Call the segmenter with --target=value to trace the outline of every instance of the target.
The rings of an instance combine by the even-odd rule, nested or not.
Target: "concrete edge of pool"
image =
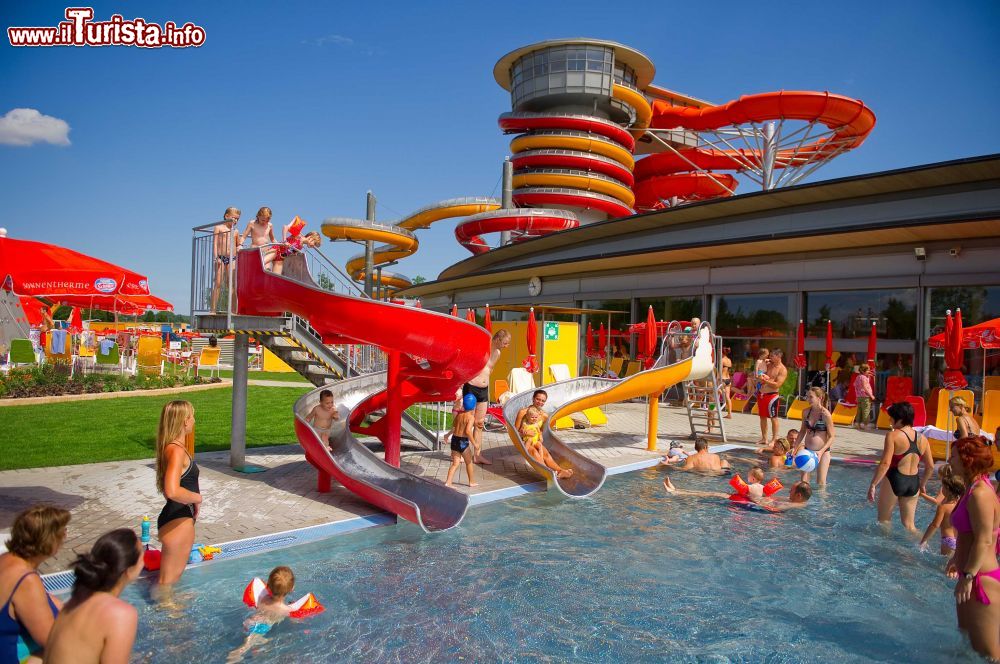
[[[215,555],[212,559],[190,564],[188,568],[198,567],[215,562],[292,547],[351,533],[370,528],[396,524],[397,519],[394,515],[385,513],[354,517],[296,529],[225,542],[212,545],[222,548],[223,552]],[[546,490],[547,486],[544,480],[470,495],[470,507],[488,504]],[[72,588],[74,576],[70,569],[41,576],[47,592],[58,595],[67,594]],[[608,476],[642,470],[659,465],[658,457],[607,468]],[[713,445],[710,450],[716,453],[742,449],[756,449],[752,446],[735,444]],[[840,457],[832,457],[836,462],[851,461]],[[151,576],[144,572],[142,576]]]

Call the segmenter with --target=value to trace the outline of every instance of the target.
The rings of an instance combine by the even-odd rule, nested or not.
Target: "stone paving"
[[[265,473],[239,474],[228,467],[228,452],[198,453],[197,460],[201,469],[201,486],[205,501],[196,532],[199,543],[218,543],[325,523],[378,512],[336,483],[332,491],[323,495],[315,490],[316,473],[295,444],[247,450],[247,462],[268,468]],[[101,533],[120,527],[137,527],[144,513],[155,519],[164,501],[156,492],[152,459],[0,472],[0,530],[8,530],[15,515],[26,507],[42,501],[70,509],[73,515],[66,544],[57,556],[42,566],[43,573],[65,569],[76,553],[85,551]],[[657,453],[647,452],[645,434],[646,408],[644,403],[619,403],[605,408],[610,420],[607,426],[563,432],[566,440],[583,453],[611,468],[657,457]],[[484,434],[484,454],[494,465],[476,467],[477,493],[540,481],[502,431]],[[401,464],[404,469],[443,482],[450,462],[448,450],[433,453],[403,450]],[[848,456],[873,455],[881,449],[883,434],[864,433],[838,426],[835,453]],[[661,405],[658,435],[662,454],[672,438],[686,439],[690,430],[683,410]],[[729,443],[754,443],[759,437],[758,417],[738,414],[726,422]],[[463,469],[456,477],[458,490],[468,491]],[[782,433],[796,424],[782,419]]]

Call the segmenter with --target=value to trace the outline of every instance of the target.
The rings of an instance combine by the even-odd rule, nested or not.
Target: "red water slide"
[[[305,421],[305,414],[318,400],[320,387],[305,396],[296,407],[296,431],[308,461],[320,471],[321,485],[332,476],[366,501],[415,522],[427,530],[443,530],[458,524],[468,505],[467,495],[399,469],[401,414],[406,407],[423,401],[450,401],[461,386],[481,370],[488,360],[490,336],[483,328],[464,320],[422,309],[342,295],[321,288],[311,280],[302,254],[286,257],[282,276],[264,269],[259,250],[246,250],[239,253],[237,279],[239,311],[240,315],[277,316],[290,312],[306,320],[327,344],[357,343],[378,346],[388,353],[388,372],[339,381],[323,387],[335,391],[335,401],[345,415],[325,442]],[[377,437],[385,446],[385,462],[377,458],[352,436],[351,432]],[[369,426],[362,426],[368,415],[384,409],[388,413]]]
[[[678,106],[659,100],[653,101],[650,127],[654,129],[680,129],[703,132],[732,127],[790,120],[824,125],[827,130],[810,142],[808,131],[802,134],[805,140],[793,147],[779,147],[774,154],[773,165],[776,169],[795,167],[826,160],[862,144],[875,126],[875,114],[860,100],[826,92],[783,91],[744,96],[726,104],[699,108]],[[709,172],[719,170],[743,170],[764,165],[765,155],[761,149],[718,149],[689,148],[655,154],[640,160],[635,167],[636,207],[649,208],[663,198],[692,199],[731,195],[736,182],[732,177]]]
[[[579,224],[575,215],[561,210],[519,208],[515,209],[504,209],[482,213],[470,217],[455,227],[455,235],[460,244],[477,256],[493,249],[480,237],[485,234],[509,231],[517,235],[512,239],[517,242],[558,231],[576,228]]]

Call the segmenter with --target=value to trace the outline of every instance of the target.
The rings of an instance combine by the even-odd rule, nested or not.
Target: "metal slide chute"
[[[531,404],[534,389],[519,393],[506,402],[503,411],[511,441],[532,467],[563,494],[570,497],[587,497],[601,488],[606,476],[606,468],[578,452],[562,440],[561,434],[550,427],[552,423],[573,413],[629,399],[656,395],[680,382],[705,378],[713,371],[714,363],[711,327],[707,323],[702,323],[693,342],[686,345],[676,343],[683,335],[668,335],[662,345],[660,357],[652,368],[621,380],[590,377],[580,377],[543,386],[548,395],[545,409],[549,416],[543,431],[543,445],[562,468],[573,468],[574,474],[568,478],[558,478],[553,471],[536,461],[526,450],[519,433],[514,427],[517,413]]]
[[[414,402],[451,400],[457,389],[482,369],[488,361],[490,336],[483,328],[464,320],[422,309],[338,294],[316,286],[309,275],[303,253],[285,257],[284,274],[278,275],[264,269],[260,250],[250,249],[239,253],[237,273],[238,307],[240,315],[274,316],[290,312],[308,321],[327,344],[357,343],[382,347],[390,356],[390,372],[367,375],[324,386],[334,392],[343,416],[327,445],[303,419],[318,399],[319,387],[297,401],[295,428],[308,460],[320,473],[320,490],[334,478],[366,501],[412,521],[428,531],[443,530],[457,525],[465,513],[469,497],[441,484],[413,475],[379,459],[353,437],[352,432],[376,436],[398,460],[400,421],[387,415],[368,426],[363,426],[366,416],[381,410],[399,413]]]

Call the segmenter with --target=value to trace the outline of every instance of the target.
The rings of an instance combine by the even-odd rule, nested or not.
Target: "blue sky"
[[[1000,134],[995,129],[1000,93],[998,76],[1000,4],[985,2],[928,2],[752,3],[719,1],[712,3],[531,3],[509,12],[496,3],[131,2],[94,4],[96,19],[106,20],[113,12],[158,23],[191,21],[206,28],[206,45],[193,49],[81,48],[13,49],[3,37],[0,54],[0,117],[16,108],[29,108],[69,123],[69,145],[0,146],[0,195],[9,236],[59,243],[147,273],[153,290],[187,312],[191,227],[216,220],[228,204],[243,208],[245,222],[261,204],[270,206],[280,224],[298,213],[314,228],[327,216],[363,216],[366,189],[379,195],[379,219],[390,220],[440,199],[495,193],[508,142],[496,127],[497,115],[509,109],[509,96],[491,78],[495,60],[515,47],[556,37],[587,36],[619,41],[645,52],[655,63],[657,84],[719,103],[747,94],[784,89],[827,90],[863,99],[876,113],[879,124],[864,146],[821,169],[811,181],[999,152]],[[469,254],[454,241],[452,220],[420,233],[421,251],[392,269],[429,278]],[[3,4],[3,26],[55,26],[63,17],[64,3],[8,1]],[[338,265],[357,251],[353,244],[323,245]]]

